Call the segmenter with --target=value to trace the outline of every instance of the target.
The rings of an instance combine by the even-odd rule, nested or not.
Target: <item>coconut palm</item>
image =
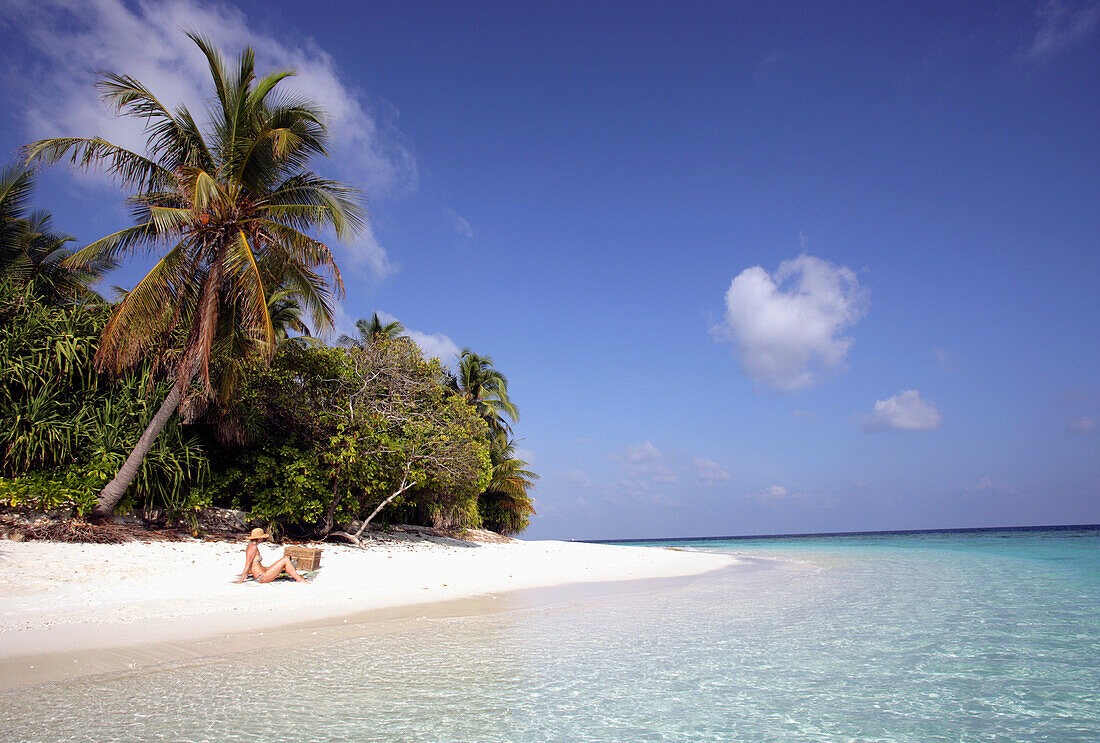
[[[35,172],[17,164],[0,169],[0,275],[20,286],[32,284],[35,293],[48,303],[55,304],[67,301],[101,299],[90,287],[115,264],[109,260],[100,260],[78,267],[67,265],[66,260],[70,255],[67,244],[76,240],[71,235],[53,231],[51,215],[44,211],[28,212],[29,200],[35,184]]]
[[[491,357],[479,355],[466,348],[461,353],[459,359],[458,372],[452,383],[455,389],[472,405],[477,409],[478,413],[489,424],[491,435],[496,436],[511,429],[504,419],[505,415],[514,422],[519,420],[519,411],[509,398],[507,386],[507,378],[493,366]]]
[[[528,463],[516,456],[515,441],[502,432],[492,438],[490,450],[490,457],[492,465],[492,478],[486,490],[479,497],[479,507],[485,527],[504,534],[514,534],[523,531],[528,525],[530,516],[536,514],[528,491],[533,488],[534,481],[540,479],[539,475],[527,469]]]
[[[291,289],[281,288],[268,295],[268,311],[272,324],[277,346],[291,340],[302,339],[308,342],[315,341],[307,324],[304,319],[304,310],[297,296]],[[292,331],[299,334],[295,338],[288,335]]]
[[[340,345],[348,348],[368,346],[376,341],[398,337],[405,333],[405,328],[400,322],[396,320],[383,324],[377,312],[375,312],[369,321],[361,319],[356,322],[357,336],[342,334],[337,341]]]
[[[98,370],[120,372],[151,354],[163,359],[174,380],[171,390],[114,479],[100,493],[97,514],[110,514],[139,469],[140,462],[186,393],[213,396],[211,360],[215,347],[233,337],[233,353],[270,359],[277,340],[268,302],[268,292],[277,286],[294,291],[311,317],[313,327],[324,331],[332,326],[334,295],[342,295],[343,285],[329,246],[308,234],[329,226],[341,239],[363,227],[364,213],[358,194],[345,184],[321,178],[306,168],[311,158],[326,155],[327,134],[320,111],[311,101],[282,91],[278,86],[294,72],[281,70],[256,78],[254,51],[247,47],[232,65],[226,64],[217,48],[202,36],[188,34],[206,57],[214,88],[208,127],[202,128],[182,104],[171,111],[143,84],[130,76],[104,72],[98,85],[103,100],[118,113],[146,120],[147,156],[132,152],[97,137],[41,140],[24,148],[28,163],[56,163],[65,159],[76,168],[100,168],[134,191],[130,199],[137,224],[89,244],[65,262],[76,268],[142,251],[160,255],[156,264],[117,306],[103,333],[95,361]]]

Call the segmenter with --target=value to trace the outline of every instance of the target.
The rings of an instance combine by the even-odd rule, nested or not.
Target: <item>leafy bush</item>
[[[34,471],[12,478],[0,478],[0,503],[10,507],[40,510],[52,510],[62,508],[72,508],[82,517],[94,508],[98,491],[112,475],[90,466],[82,467],[73,467],[57,470],[42,470]]]
[[[108,316],[107,307],[97,304],[52,306],[35,295],[31,288],[0,283],[0,366],[5,370],[5,383],[0,390],[0,470],[5,477],[1,499],[12,506],[53,508],[71,504],[83,513],[124,461],[168,390],[167,384],[155,382],[150,363],[115,381],[94,373],[92,361],[99,336]],[[175,515],[192,507],[191,489],[204,483],[210,468],[203,446],[173,418],[149,452],[128,495],[128,506],[144,509],[160,508]]]
[[[313,451],[290,444],[278,446],[266,446],[244,452],[234,459],[232,464],[219,472],[213,477],[208,489],[213,500],[234,508],[249,510],[253,516],[267,523],[269,529],[291,528],[299,531],[313,526],[319,521],[332,498],[331,479]]]

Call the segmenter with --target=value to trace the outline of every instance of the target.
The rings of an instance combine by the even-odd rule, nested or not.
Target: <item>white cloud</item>
[[[693,463],[699,486],[707,487],[716,485],[720,482],[729,480],[731,477],[729,473],[715,461],[702,458],[694,458]]]
[[[659,460],[661,456],[660,452],[651,442],[647,441],[643,443],[635,446],[626,447],[621,455],[622,460],[628,464],[633,465],[637,465]]]
[[[819,510],[833,508],[836,504],[836,498],[825,494],[802,491],[790,491],[787,487],[780,485],[773,485],[758,491],[747,494],[746,498],[770,507],[792,508],[808,510]]]
[[[1096,419],[1089,417],[1084,416],[1072,419],[1066,425],[1067,430],[1071,433],[1083,434],[1092,432],[1096,430]]]
[[[763,502],[772,502],[784,499],[788,496],[788,491],[786,487],[781,485],[772,485],[760,491],[752,493],[746,495],[746,498],[753,499]]]
[[[391,260],[386,250],[377,240],[372,227],[368,224],[360,235],[343,245],[342,252],[347,255],[353,268],[361,270],[366,269],[376,280],[380,281],[397,272],[399,265]]]
[[[1037,7],[1038,28],[1034,39],[1026,52],[1026,56],[1033,61],[1043,61],[1075,44],[1084,42],[1100,23],[1100,2],[1067,3],[1062,0],[1047,0]]]
[[[230,59],[248,44],[257,51],[257,68],[261,72],[292,66],[299,74],[283,84],[286,90],[303,92],[325,109],[332,138],[332,168],[372,196],[405,194],[418,186],[417,162],[396,125],[398,112],[385,102],[369,102],[365,94],[342,79],[332,56],[308,39],[280,40],[250,27],[247,15],[231,5],[217,4],[201,5],[193,0],[169,0],[165,2],[106,0],[79,2],[67,0],[8,0],[0,6],[0,22],[8,33],[19,33],[38,56],[9,69],[4,80],[8,100],[19,100],[28,138],[97,134],[124,146],[141,149],[144,142],[141,122],[128,118],[117,118],[98,101],[94,71],[101,69],[131,75],[149,86],[166,105],[184,102],[198,118],[212,89],[204,56],[180,29],[208,33]]]
[[[449,207],[444,210],[444,214],[452,228],[460,237],[471,240],[474,236],[474,232],[468,220],[459,214],[455,209]]]
[[[666,463],[663,455],[651,442],[647,441],[639,445],[627,447],[618,455],[611,458],[622,465],[628,476],[628,480],[621,483],[641,488],[647,488],[649,483],[656,482],[668,483],[678,481],[678,476]]]
[[[427,358],[438,358],[447,366],[453,366],[459,354],[459,348],[447,335],[440,333],[431,334],[411,330],[406,333],[421,349]]]
[[[445,366],[453,366],[459,354],[459,348],[447,335],[440,333],[427,333],[406,327],[404,333],[418,345],[427,358],[439,358]],[[395,316],[384,311],[377,311],[380,321],[384,324],[400,320]]]
[[[937,429],[942,424],[942,415],[933,402],[922,398],[917,390],[903,390],[898,395],[876,402],[872,413],[864,418],[863,426],[865,431],[882,431],[886,430],[905,431],[924,431]]]
[[[746,269],[733,279],[725,297],[726,309],[725,322],[715,329],[717,337],[732,341],[744,372],[756,382],[783,391],[793,391],[813,385],[823,371],[839,370],[855,340],[843,334],[866,314],[868,302],[853,270],[804,254],[794,259],[783,261],[774,275],[759,266]]]

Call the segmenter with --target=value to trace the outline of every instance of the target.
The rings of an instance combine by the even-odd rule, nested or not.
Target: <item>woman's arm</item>
[[[241,583],[247,578],[250,572],[251,565],[253,561],[255,552],[258,548],[256,547],[255,542],[251,542],[246,549],[245,560],[245,566],[239,577],[235,582]]]

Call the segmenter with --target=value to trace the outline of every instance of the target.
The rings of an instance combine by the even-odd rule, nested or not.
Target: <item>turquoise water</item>
[[[731,551],[747,556],[749,565],[668,587],[539,606],[501,600],[510,612],[413,622],[386,633],[287,650],[257,652],[213,662],[36,688],[3,696],[0,733],[7,741],[655,741],[914,742],[953,741],[1096,743],[1100,738],[1100,531],[1092,530],[676,543],[679,548]]]

